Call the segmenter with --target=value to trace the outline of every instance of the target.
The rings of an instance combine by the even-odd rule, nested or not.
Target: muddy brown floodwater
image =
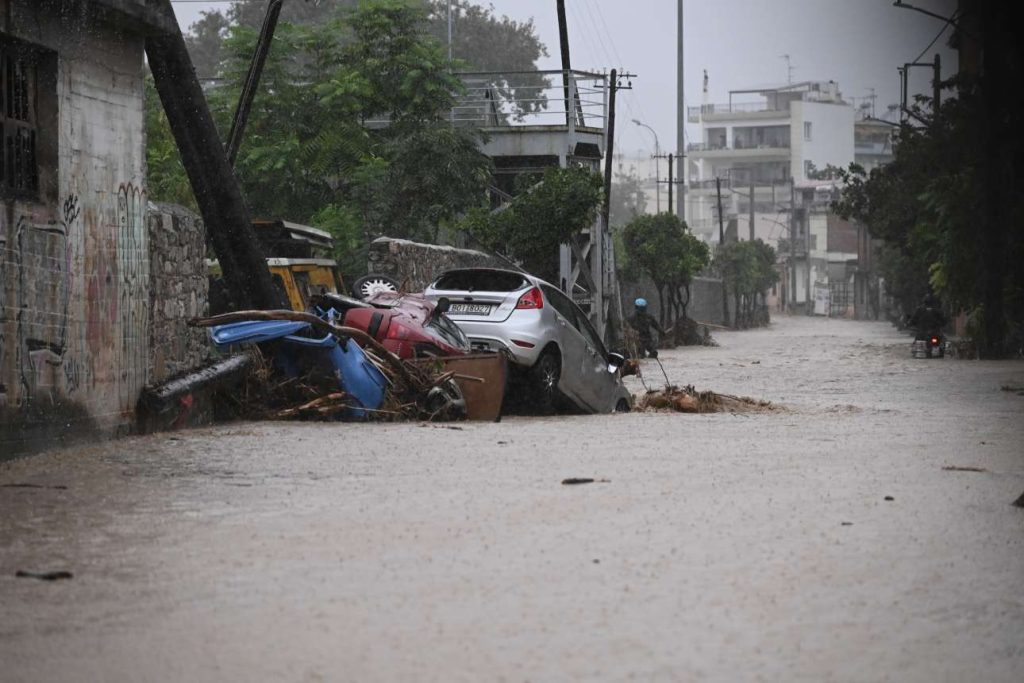
[[[722,346],[664,352],[664,367],[674,382],[780,402],[786,410],[749,414],[657,414],[509,419],[497,424],[243,424],[147,437],[41,455],[0,465],[0,678],[5,681],[226,680],[676,680],[1021,681],[1024,672],[1024,510],[1009,504],[1024,491],[1024,395],[1001,388],[1024,387],[1024,363],[911,359],[907,338],[883,324],[785,317],[766,330],[718,334]],[[15,572],[70,572],[73,577],[48,581]],[[644,361],[647,382],[661,385],[659,368]],[[566,478],[594,478],[593,484],[562,485]]]

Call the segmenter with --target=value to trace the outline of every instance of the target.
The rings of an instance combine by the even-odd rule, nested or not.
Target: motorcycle
[[[934,331],[924,335],[917,335],[911,347],[913,358],[930,358],[935,357],[942,358],[944,357],[946,341],[941,332]]]

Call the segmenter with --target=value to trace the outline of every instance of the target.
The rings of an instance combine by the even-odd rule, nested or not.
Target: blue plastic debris
[[[360,418],[366,416],[368,410],[378,409],[383,402],[387,381],[384,375],[366,356],[358,344],[349,340],[340,340],[330,333],[322,338],[298,336],[298,332],[307,332],[310,328],[309,323],[288,321],[244,321],[211,328],[211,335],[218,348],[247,343],[262,344],[273,341],[279,341],[273,352],[274,364],[290,377],[296,377],[314,366],[329,366],[338,379],[340,387],[357,403],[345,412],[345,416]]]

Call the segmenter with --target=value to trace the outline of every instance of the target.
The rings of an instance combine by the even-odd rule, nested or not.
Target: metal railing
[[[464,84],[465,92],[458,96],[452,114],[452,121],[457,125],[471,125],[484,128],[512,126],[567,126],[571,128],[591,128],[604,130],[607,113],[607,75],[581,71],[546,70],[514,72],[466,72],[457,74]],[[569,91],[568,108],[563,83],[563,75]]]
[[[744,144],[740,141],[735,141],[733,147],[718,143],[691,143],[687,145],[687,151],[724,151],[747,150],[786,150],[790,149],[790,144],[781,142],[752,144]]]
[[[788,101],[784,108],[767,102],[750,102],[746,103],[718,103],[687,107],[688,118],[691,122],[695,122],[701,118],[714,115],[765,112],[783,112],[789,114]]]

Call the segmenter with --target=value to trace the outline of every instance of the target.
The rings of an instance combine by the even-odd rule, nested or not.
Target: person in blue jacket
[[[640,348],[638,349],[641,358],[646,355],[652,358],[658,358],[657,346],[652,332],[656,330],[659,335],[663,335],[664,331],[658,323],[647,311],[647,301],[643,298],[637,298],[634,303],[634,313],[627,321],[632,328],[637,334]]]

